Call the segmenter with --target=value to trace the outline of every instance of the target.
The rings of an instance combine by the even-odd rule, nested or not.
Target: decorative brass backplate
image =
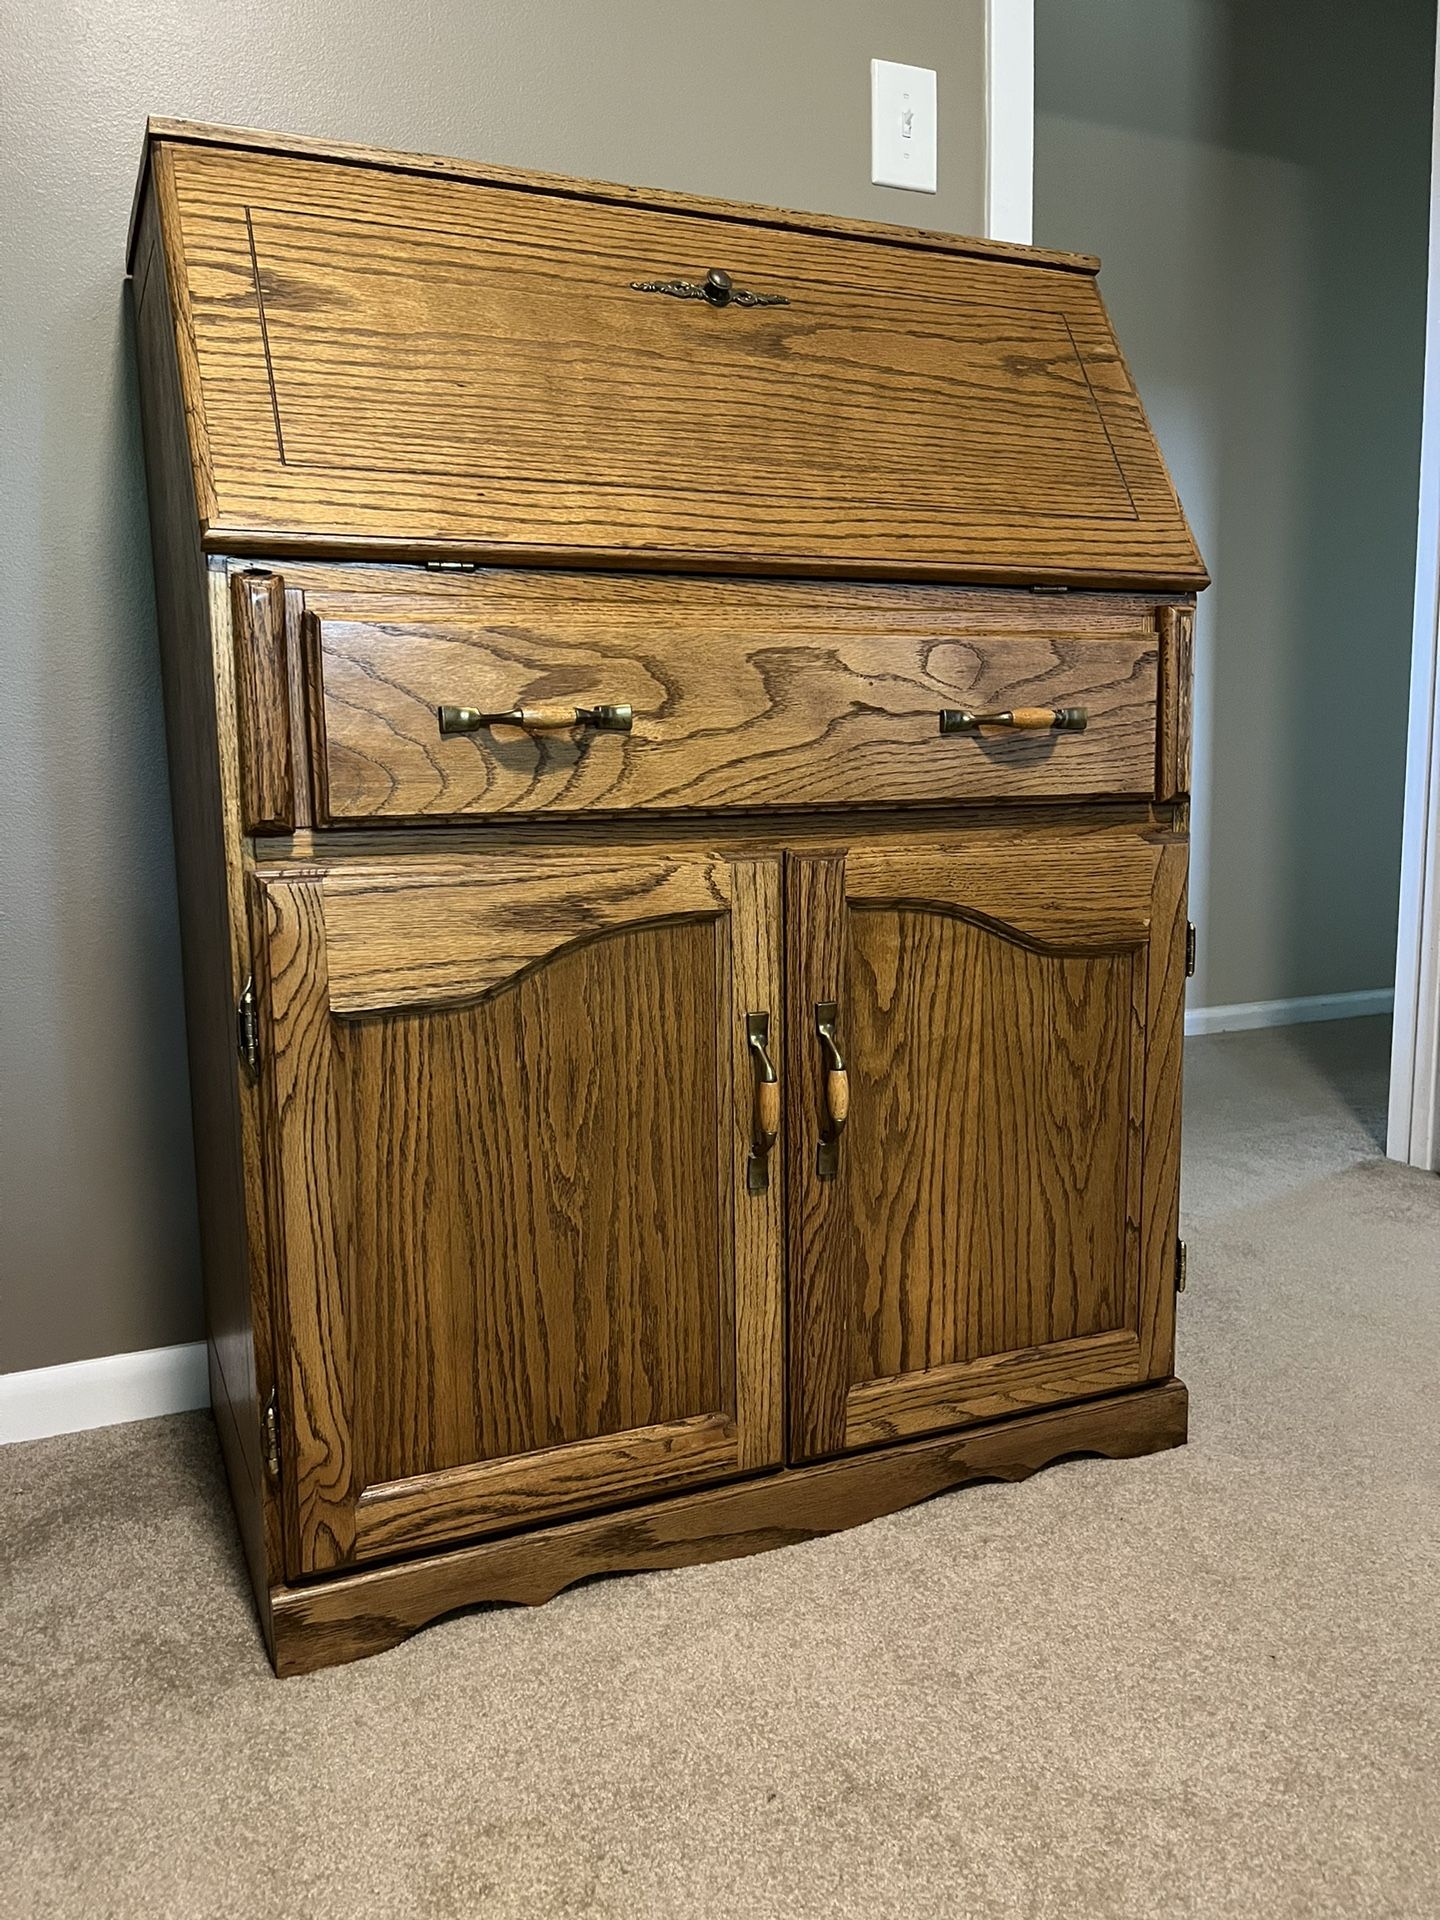
[[[662,294],[681,299],[702,299],[717,307],[733,305],[744,307],[789,306],[788,297],[775,294],[766,294],[735,288],[729,274],[720,269],[711,268],[702,282],[675,280],[638,281],[630,283],[632,290],[648,293]]]

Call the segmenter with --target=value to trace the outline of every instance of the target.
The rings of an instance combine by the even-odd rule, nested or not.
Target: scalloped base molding
[[[0,1374],[0,1444],[30,1440],[201,1408],[210,1405],[205,1344],[201,1342],[107,1356],[21,1372]]]
[[[1186,1009],[1185,1035],[1192,1036],[1387,1014],[1393,1012],[1394,994],[1392,988]]]
[[[1087,1456],[1130,1458],[1184,1445],[1188,1422],[1186,1389],[1171,1379],[1104,1399],[1021,1415],[900,1445],[887,1446],[490,1540],[432,1555],[272,1590],[271,1655],[280,1676],[300,1674],[378,1653],[446,1615],[480,1604],[540,1604],[577,1582],[601,1575],[695,1565],[737,1558],[842,1531],[965,1484],[986,1480],[1018,1481],[1062,1459]]]

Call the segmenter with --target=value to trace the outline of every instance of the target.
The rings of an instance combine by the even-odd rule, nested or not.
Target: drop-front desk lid
[[[171,299],[200,513],[211,550],[603,563],[655,567],[1195,588],[1205,573],[1096,288],[1096,261],[903,229],[159,120],[149,128],[131,261],[138,299]]]

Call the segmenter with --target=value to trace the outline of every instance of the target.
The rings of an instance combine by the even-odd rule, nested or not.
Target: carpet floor
[[[1143,1461],[1065,1463],[1021,1485],[967,1489],[845,1535],[734,1563],[591,1583],[541,1609],[473,1611],[368,1662],[283,1683],[271,1678],[252,1619],[210,1422],[198,1414],[0,1450],[4,1633],[0,1643],[0,1910],[12,1919],[423,1916],[713,1920],[865,1915],[866,1920],[1355,1919],[1440,1914],[1440,1181],[1379,1159],[1385,1037],[1379,1022],[1198,1040],[1189,1050],[1186,1216],[1192,1286],[1180,1305],[1180,1371],[1192,1390],[1192,1444]]]

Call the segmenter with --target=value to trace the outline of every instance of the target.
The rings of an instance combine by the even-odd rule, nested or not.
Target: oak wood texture
[[[1130,1387],[1169,1370],[1157,1266],[1146,1261],[1146,1209],[1173,1219],[1169,1105],[1150,1092],[1160,1151],[1148,1154],[1146,1025],[1176,971],[1165,848],[1128,830],[1071,831],[1035,823],[1020,829],[976,829],[945,845],[791,856],[787,915],[790,1091],[790,1427],[792,1458],[808,1458],[1018,1409]],[[815,1153],[827,1126],[814,1005],[838,1002],[837,1039],[850,1076],[849,1116],[830,1179]],[[1152,917],[1161,899],[1160,958],[1151,964]]]
[[[409,865],[330,875],[323,890],[331,1012],[345,1013],[460,1002],[477,998],[563,949],[633,921],[717,916],[730,904],[732,869],[723,858],[644,856],[620,850],[582,854],[552,852],[541,861],[495,857],[474,865],[416,871]]]
[[[1007,594],[964,589],[508,571],[419,585],[407,570],[290,568],[285,577],[304,593],[316,817],[340,823],[514,813],[820,807],[1154,792],[1156,773],[1158,637],[1154,604],[1144,600]],[[560,712],[602,704],[631,706],[632,730],[527,736],[507,725],[442,737],[436,710],[456,705],[496,714],[531,705]],[[942,709],[1028,708],[1085,707],[1086,731],[941,736]]]
[[[443,1616],[480,1604],[542,1604],[576,1581],[604,1574],[673,1567],[738,1558],[842,1530],[972,1482],[1021,1479],[1059,1460],[1088,1455],[1130,1459],[1184,1444],[1187,1425],[1186,1389],[1173,1380],[1090,1404],[1047,1411],[606,1514],[275,1592],[276,1664],[280,1675],[295,1675],[381,1652]]]
[[[181,377],[184,346],[175,331],[166,285],[168,269],[156,200],[150,199],[139,226],[132,289],[171,791],[210,1389],[220,1441],[263,1632],[271,1640],[270,1585],[280,1576],[278,1512],[264,1473],[260,1405],[270,1385],[271,1349],[263,1212],[253,1100],[240,1078],[235,1053],[235,1002],[249,965],[245,914],[230,596],[224,568],[207,565],[198,540],[198,511],[189,467]]]
[[[664,857],[680,849],[738,857],[792,852],[841,852],[856,846],[876,855],[889,848],[923,850],[952,846],[960,829],[995,828],[1023,830],[1029,822],[1081,835],[1125,829],[1141,836],[1183,836],[1184,802],[1158,804],[1121,798],[1101,801],[993,804],[936,807],[782,810],[772,815],[714,814],[700,811],[618,817],[577,813],[559,822],[542,817],[510,816],[481,823],[459,821],[442,826],[412,823],[297,832],[254,841],[254,858],[259,872],[313,870],[318,863],[337,872],[396,865],[434,871],[452,870],[456,856],[488,852],[528,855],[537,851],[623,850]]]
[[[493,1460],[369,1487],[361,1494],[356,1517],[356,1559],[382,1558],[396,1548],[411,1551],[432,1542],[511,1528],[578,1510],[602,1508],[633,1498],[642,1490],[646,1496],[734,1475],[738,1462],[736,1424],[721,1414],[699,1414],[635,1428],[619,1439],[609,1434],[499,1460]]]
[[[1175,1265],[1179,1220],[1188,858],[1188,843],[1178,827],[1156,838],[1158,858],[1147,959],[1146,998],[1144,1138],[1140,1252],[1141,1267],[1137,1327],[1141,1348],[1141,1370],[1144,1378],[1173,1367],[1175,1346]]]
[[[296,830],[307,830],[315,825],[315,816],[312,801],[312,780],[309,738],[311,696],[306,676],[301,632],[304,614],[304,595],[300,589],[287,585],[284,596],[288,700],[293,787],[292,800]]]
[[[432,554],[572,563],[589,555],[632,566],[1195,587],[1206,578],[1091,276],[1018,256],[998,258],[645,205],[181,140],[160,141],[151,165],[174,183],[163,205],[184,270],[175,299],[194,353],[191,417],[206,424],[191,453],[214,505],[203,531],[213,550]],[[722,258],[748,286],[785,295],[788,306],[725,309],[636,290],[638,284],[701,274]]]
[[[1191,764],[1194,609],[1187,606],[1164,606],[1157,610],[1157,621],[1161,638],[1156,793],[1157,800],[1166,801],[1189,795],[1191,783]]]
[[[1205,577],[1084,258],[454,162],[171,122],[152,123],[131,246],[171,759],[213,1402],[264,1628],[281,1672],[357,1657],[460,1605],[547,1596],[587,1574],[724,1557],[834,1529],[979,1476],[1017,1477],[1069,1452],[1136,1453],[1183,1440],[1186,1401],[1173,1367],[1193,590]],[[715,267],[789,305],[721,309],[636,288]],[[530,726],[441,737],[439,706],[524,714]],[[254,973],[259,1073],[236,1055],[236,1000]],[[1011,712],[1019,726],[942,737],[943,708]],[[630,705],[629,734],[572,728],[575,708]],[[768,1013],[776,1082],[759,1078],[746,1017]],[[815,1032],[819,1000],[837,1001],[841,1073]],[[277,1393],[278,1466],[267,1463],[261,1408]],[[1057,733],[1050,712],[1080,706],[1088,728]],[[421,560],[482,562],[466,576],[425,571]]]
[[[231,575],[241,786],[241,820],[247,832],[290,831],[296,824],[285,587],[279,574],[262,570],[249,570]]]
[[[680,853],[666,862],[615,855],[595,874],[562,853],[517,864],[475,855],[453,871],[412,878],[409,869],[257,878],[264,953],[263,1035],[276,1219],[273,1239],[288,1323],[286,1500],[292,1577],[517,1524],[517,1520],[778,1464],[781,1448],[779,1193],[745,1190],[753,1091],[744,1015],[766,1009],[780,1031],[779,860],[729,862]]]

